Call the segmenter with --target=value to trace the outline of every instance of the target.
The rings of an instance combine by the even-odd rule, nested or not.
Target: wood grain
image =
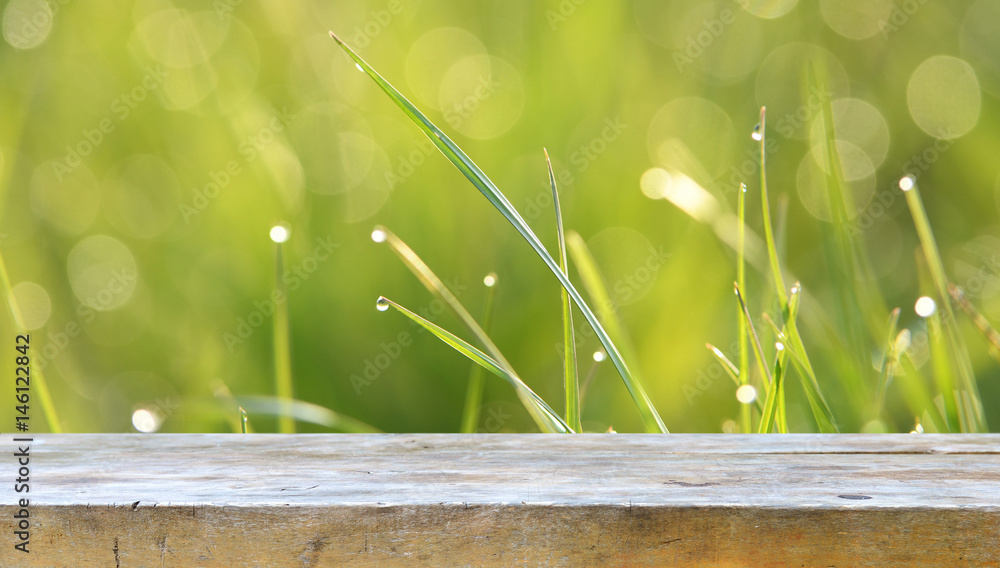
[[[838,566],[1000,566],[1000,435],[449,435],[37,435],[31,447],[31,555],[13,551],[13,483],[2,484],[0,567],[93,567],[504,566]],[[0,472],[16,473],[13,457],[0,461]],[[15,447],[10,436],[3,436],[6,449]]]

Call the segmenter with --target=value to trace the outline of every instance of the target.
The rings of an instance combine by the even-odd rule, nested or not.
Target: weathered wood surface
[[[1,567],[103,567],[498,566],[677,566],[760,567],[783,566],[1000,566],[1000,435],[768,435],[601,435],[36,435],[31,446],[31,554],[13,551],[13,482],[0,485]],[[14,460],[5,450],[0,470],[15,473]],[[15,447],[10,435],[1,437],[6,449]]]

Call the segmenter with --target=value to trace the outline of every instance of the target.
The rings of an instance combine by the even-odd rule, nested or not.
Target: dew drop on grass
[[[754,140],[758,141],[762,140],[761,125],[758,123],[754,128],[752,133],[751,136]]]
[[[918,298],[915,304],[915,311],[918,316],[925,318],[930,317],[936,311],[936,303],[932,298],[925,296]]]
[[[902,191],[908,191],[914,187],[914,178],[912,175],[908,175],[902,178],[901,178],[899,182],[899,186]]]
[[[376,307],[378,311],[383,311],[381,312],[387,311],[389,307],[389,303],[387,299],[383,297],[379,297],[376,303]]]
[[[364,71],[360,64],[356,63],[356,68],[363,73]]]
[[[606,355],[603,351],[599,350],[593,354],[593,358],[595,362],[601,362],[605,360],[606,359]]]
[[[372,240],[377,243],[383,243],[386,239],[386,234],[384,230],[379,229],[374,229],[371,235]]]
[[[753,403],[757,396],[756,389],[752,385],[746,384],[741,386],[737,389],[736,394],[737,399],[740,403],[747,404]]]
[[[497,275],[491,272],[485,276],[483,281],[485,286],[492,287],[496,284],[497,280]]]

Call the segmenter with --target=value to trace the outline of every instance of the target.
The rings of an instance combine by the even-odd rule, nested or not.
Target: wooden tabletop
[[[998,566],[1000,561],[1000,435],[415,435],[35,435],[30,443],[31,554],[12,551],[16,495],[10,482],[0,488],[0,566],[323,566],[466,565],[639,566]],[[17,473],[13,457],[0,460],[0,472]],[[4,447],[24,446],[3,435]]]

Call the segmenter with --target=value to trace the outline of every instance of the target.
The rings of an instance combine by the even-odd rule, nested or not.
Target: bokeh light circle
[[[873,168],[877,169],[884,161],[888,151],[890,134],[886,120],[872,104],[858,98],[844,98],[835,100],[831,103],[834,130],[837,140],[849,142],[852,146],[864,152]],[[824,124],[820,121],[814,121],[810,133],[810,141],[814,157],[826,170],[827,160],[823,159],[826,152],[826,138],[824,134]],[[860,165],[845,163],[845,170],[853,168],[856,170]],[[842,154],[840,159],[844,161],[850,156]],[[858,179],[865,176],[861,175],[849,179]]]
[[[968,9],[961,26],[959,35],[961,54],[975,69],[983,88],[994,96],[1000,97],[1000,0],[979,0]]]
[[[414,96],[420,103],[435,109],[441,109],[439,97],[443,80],[453,65],[467,57],[487,55],[487,50],[477,37],[463,29],[451,27],[443,27],[426,32],[412,45],[406,57],[405,68],[407,82]]]
[[[837,33],[847,38],[857,40],[864,39],[874,36],[880,32],[881,28],[889,19],[894,6],[892,0],[820,0],[819,4],[822,16],[827,25]]]
[[[17,306],[24,328],[30,331],[42,328],[47,322],[51,314],[51,300],[45,289],[34,282],[27,281],[16,284],[10,291],[12,304]]]
[[[830,191],[827,185],[827,174],[810,152],[803,157],[796,174],[796,189],[801,202],[808,212],[818,219],[832,222],[833,216],[830,209],[829,196]],[[848,218],[853,219],[864,209],[873,197],[876,180],[873,168],[865,153],[854,147],[852,161],[856,162],[858,171],[869,171],[870,174],[851,181],[845,181],[845,187],[850,190],[844,194],[845,207]],[[847,142],[838,141],[838,148],[842,153],[854,146]]]
[[[669,255],[662,247],[656,247],[643,235],[634,229],[626,227],[610,227],[599,232],[586,241],[606,280],[614,305],[623,306],[638,302],[650,292],[666,263]]]
[[[32,211],[58,231],[67,235],[78,235],[88,228],[97,216],[100,206],[100,186],[88,168],[82,164],[67,172],[62,170],[66,167],[56,161],[49,161],[41,164],[32,175],[30,191]]]
[[[919,65],[910,78],[907,90],[907,100],[910,113],[915,123],[927,134],[940,139],[952,139],[964,135],[974,127],[979,118],[981,106],[981,94],[978,80],[972,67],[962,59],[950,56],[939,55],[931,57]]]
[[[15,48],[24,50],[36,47],[45,41],[51,31],[53,20],[53,14],[48,2],[44,0],[11,0],[7,5],[3,14],[3,35],[8,44]]]
[[[731,161],[736,145],[735,128],[731,119],[723,109],[709,100],[697,97],[683,97],[674,100],[661,107],[650,122],[647,138],[647,148],[654,164],[681,171],[696,179],[699,172],[691,172],[692,162],[699,164],[710,177],[719,176]]]
[[[138,279],[137,265],[131,251],[121,241],[105,235],[93,235],[79,242],[70,252],[67,259],[67,274],[72,290],[81,303],[97,311],[114,310],[127,302],[134,292]]]
[[[747,12],[761,18],[768,19],[775,19],[785,15],[797,5],[798,0],[737,0],[737,3]]]
[[[344,105],[330,102],[313,105],[297,113],[289,130],[305,176],[308,189],[317,193],[336,194],[345,192],[361,183],[369,173],[376,151],[376,146],[368,122],[354,110]]]
[[[116,165],[106,178],[103,185],[104,190],[103,205],[106,217],[119,230],[133,237],[149,239],[163,235],[175,222],[179,214],[180,194],[180,184],[172,168],[160,158],[150,155],[136,155],[123,160]]]
[[[809,132],[808,128],[814,118],[820,115],[825,101],[849,96],[850,90],[847,72],[837,58],[828,51],[815,45],[806,43],[789,43],[776,48],[763,61],[758,71],[754,88],[758,105],[767,107],[767,126],[769,132],[775,132],[783,138],[805,139]],[[825,74],[827,87],[823,92],[810,87],[804,94],[801,86],[809,80],[807,72],[809,66]]]
[[[513,127],[521,117],[525,101],[524,85],[520,73],[511,65],[500,58],[478,55],[461,59],[449,69],[442,80],[439,96],[439,104],[449,125],[469,138],[484,140],[499,137]]]

